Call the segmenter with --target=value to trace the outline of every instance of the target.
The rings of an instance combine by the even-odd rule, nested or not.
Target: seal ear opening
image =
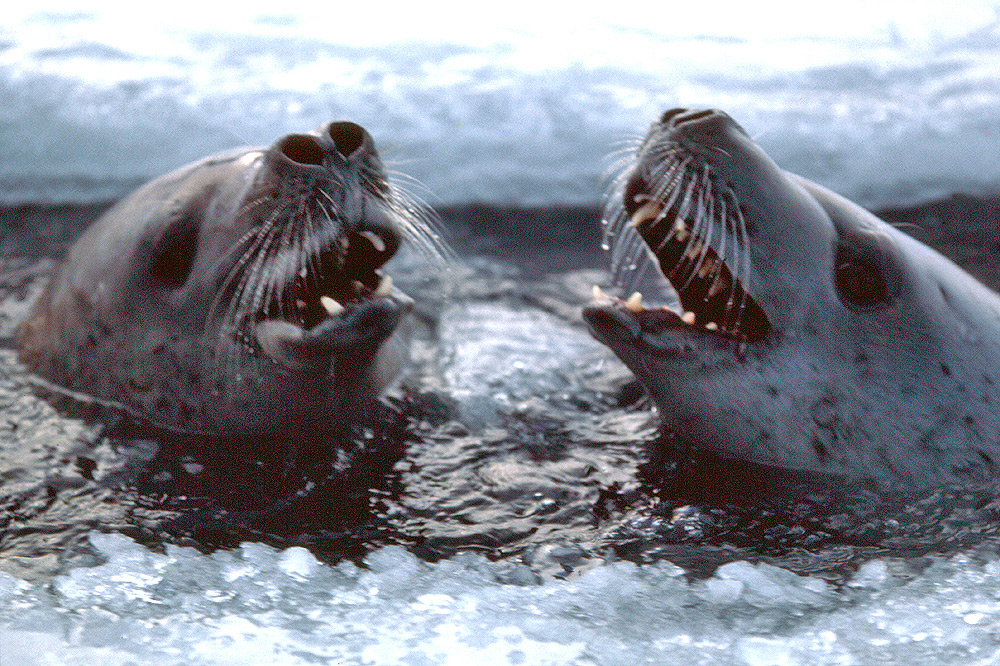
[[[198,222],[189,216],[185,216],[170,224],[159,237],[152,249],[149,271],[150,277],[172,288],[177,288],[186,282],[191,270],[196,253],[199,228]]]

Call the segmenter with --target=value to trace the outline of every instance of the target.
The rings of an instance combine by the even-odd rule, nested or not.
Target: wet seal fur
[[[606,242],[619,283],[628,283],[644,266],[655,265],[677,292],[673,307],[645,307],[638,293],[622,302],[595,290],[598,301],[583,312],[593,335],[609,346],[638,377],[658,407],[666,427],[696,447],[732,459],[850,479],[867,479],[886,489],[920,489],[953,482],[974,483],[995,478],[1000,457],[1000,389],[1000,298],[943,256],[847,200],[807,180],[781,170],[730,117],[720,111],[672,109],[654,124],[618,179],[605,212]]]
[[[153,180],[119,202],[81,234],[15,337],[20,359],[33,374],[40,390],[105,407],[144,427],[167,432],[230,438],[322,439],[359,420],[364,408],[395,377],[408,350],[399,325],[413,304],[380,269],[406,239],[433,253],[442,245],[423,211],[390,184],[369,133],[352,122],[330,122],[309,133],[284,135],[268,148],[239,149],[210,157]]]

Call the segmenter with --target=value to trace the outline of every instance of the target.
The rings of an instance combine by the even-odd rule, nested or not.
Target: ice
[[[173,547],[157,554],[121,535],[92,533],[89,540],[106,562],[96,567],[72,569],[49,586],[0,573],[0,658],[4,664],[413,664],[776,664],[989,664],[1000,658],[995,629],[1000,621],[1000,561],[977,561],[964,554],[934,559],[920,576],[898,572],[893,560],[870,561],[842,588],[769,565],[738,562],[727,564],[706,580],[689,580],[680,568],[665,562],[641,566],[626,562],[609,562],[566,579],[511,583],[511,564],[464,553],[432,565],[395,546],[372,551],[360,566],[349,562],[326,565],[300,547],[281,550],[253,543],[207,555],[190,548]]]
[[[203,155],[238,144],[268,144],[283,133],[303,131],[332,119],[351,119],[369,128],[392,167],[423,183],[409,186],[435,203],[598,203],[614,151],[642,134],[653,119],[673,106],[715,106],[730,111],[780,164],[872,207],[958,192],[977,193],[1000,186],[1000,95],[995,74],[1000,68],[1000,26],[994,1],[978,0],[955,5],[927,2],[871,4],[856,0],[806,12],[794,5],[768,12],[733,2],[706,18],[700,5],[651,5],[628,12],[584,12],[535,3],[488,18],[466,12],[420,12],[401,2],[384,7],[373,30],[368,6],[244,7],[238,12],[196,6],[196,23],[175,7],[94,6],[49,0],[7,12],[0,18],[0,96],[6,101],[0,117],[0,201],[88,201],[117,197],[136,184]]]

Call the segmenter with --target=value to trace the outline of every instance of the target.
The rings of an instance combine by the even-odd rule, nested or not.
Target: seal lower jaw
[[[413,309],[413,301],[397,289],[393,293],[356,304],[349,309],[343,308],[335,315],[330,316],[312,328],[306,329],[296,324],[282,320],[268,319],[257,324],[254,331],[255,337],[263,352],[274,361],[291,370],[302,371],[311,369],[322,373],[328,371],[331,357],[356,352],[360,363],[363,347],[372,352],[393,333],[402,318]]]
[[[593,336],[611,349],[629,365],[638,376],[643,374],[640,359],[644,356],[667,359],[672,363],[686,363],[699,366],[730,360],[745,353],[748,344],[700,325],[685,322],[679,314],[668,308],[643,309],[638,315],[623,301],[602,294],[595,303],[584,308],[582,314]],[[628,359],[637,359],[631,364]]]
[[[376,345],[389,336],[402,316],[412,308],[412,300],[393,286],[392,277],[383,274],[382,267],[395,253],[399,246],[399,237],[389,223],[376,214],[377,205],[366,207],[373,213],[352,232],[328,241],[324,249],[305,252],[301,248],[315,247],[315,240],[305,239],[297,248],[276,256],[272,264],[258,273],[265,289],[272,294],[255,317],[246,322],[261,351],[268,357],[290,369],[329,366],[329,356],[365,344]]]

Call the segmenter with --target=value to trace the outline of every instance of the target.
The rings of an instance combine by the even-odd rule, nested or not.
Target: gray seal
[[[257,438],[323,437],[356,420],[360,412],[395,377],[408,351],[399,324],[413,304],[381,269],[406,237],[425,249],[440,244],[426,217],[389,183],[370,134],[352,122],[331,122],[309,133],[285,135],[268,148],[244,148],[209,157],[153,180],[116,204],[78,238],[17,334],[19,357],[43,390],[115,407],[144,425],[170,432]]]
[[[664,424],[696,447],[733,459],[875,482],[879,487],[918,489],[951,482],[971,483],[994,478],[1000,458],[1000,390],[1000,297],[943,256],[835,193],[779,168],[731,117],[719,111],[672,109],[655,122],[614,187],[605,215],[607,244],[619,282],[634,274],[647,253],[675,290],[676,302],[666,307],[647,307],[638,292],[625,300],[608,298],[595,289],[598,300],[583,313],[590,330],[636,374],[658,407]]]

